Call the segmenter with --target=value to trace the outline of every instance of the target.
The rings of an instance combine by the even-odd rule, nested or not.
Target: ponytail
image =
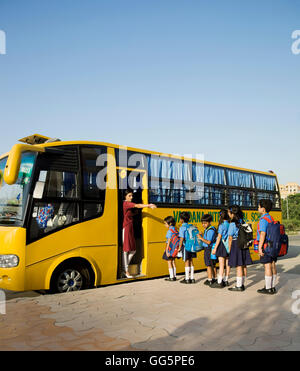
[[[239,221],[244,219],[244,215],[239,205],[234,205],[228,209],[233,214],[233,218],[232,218],[231,222],[234,222],[236,225],[237,227],[240,223],[241,222]]]

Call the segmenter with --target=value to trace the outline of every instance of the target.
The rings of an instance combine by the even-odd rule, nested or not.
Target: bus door
[[[118,279],[122,279],[123,257],[123,202],[125,198],[125,191],[129,189],[133,190],[133,198],[132,202],[146,204],[148,203],[147,184],[147,178],[146,171],[119,167],[117,169],[118,177],[117,175],[118,183],[118,244],[119,248],[118,255]],[[143,217],[143,213],[142,209],[135,209],[134,222],[134,232],[136,244],[136,253],[132,259],[129,268],[130,273],[135,276],[140,277],[145,275],[145,270],[143,267],[143,261],[145,257],[146,236],[145,229],[145,220]]]

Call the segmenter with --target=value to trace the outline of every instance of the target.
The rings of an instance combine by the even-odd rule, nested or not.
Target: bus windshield
[[[23,223],[25,211],[32,173],[36,155],[31,152],[23,152],[21,159],[20,168],[18,178],[15,184],[11,185],[6,184],[4,180],[4,172],[8,156],[0,160],[0,225],[10,225],[19,226]]]

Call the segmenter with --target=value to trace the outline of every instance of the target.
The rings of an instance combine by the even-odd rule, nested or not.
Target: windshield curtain
[[[20,168],[18,178],[15,184],[11,185],[6,184],[4,180],[4,171],[7,161],[7,157],[0,160],[0,224],[9,225],[18,225],[22,224],[24,217],[25,209],[27,202],[27,198],[29,190],[31,177],[36,156],[36,154],[32,152],[24,152],[21,157]]]

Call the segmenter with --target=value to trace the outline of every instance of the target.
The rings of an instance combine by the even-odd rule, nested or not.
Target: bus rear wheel
[[[55,271],[51,280],[50,289],[50,293],[64,293],[78,291],[86,289],[91,287],[91,275],[88,268],[83,265],[79,264],[70,263],[70,264],[59,266]]]

